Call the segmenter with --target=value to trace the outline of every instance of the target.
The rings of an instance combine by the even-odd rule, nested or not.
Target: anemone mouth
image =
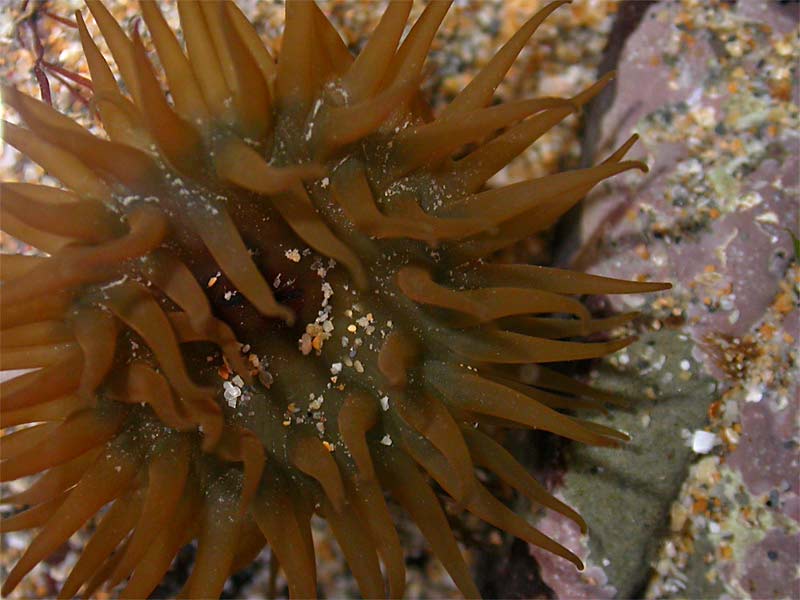
[[[623,433],[565,415],[562,408],[600,407],[614,398],[540,365],[533,384],[522,384],[518,366],[591,358],[614,352],[631,340],[580,341],[589,334],[609,332],[632,316],[593,319],[578,298],[582,295],[662,291],[667,284],[621,281],[531,265],[495,265],[484,258],[551,224],[602,179],[645,164],[623,160],[635,137],[597,166],[486,191],[485,181],[550,128],[582,106],[601,90],[608,78],[570,99],[542,98],[486,107],[506,71],[541,22],[564,2],[554,2],[534,15],[448,107],[433,119],[417,91],[423,60],[450,2],[431,2],[401,41],[411,2],[391,2],[369,43],[354,59],[315,2],[288,2],[281,54],[275,61],[237,6],[228,2],[178,2],[185,50],[153,2],[140,7],[169,86],[167,99],[138,33],[127,35],[99,1],[86,0],[123,79],[118,83],[78,12],[76,19],[106,137],[94,136],[55,110],[7,86],[1,92],[26,126],[3,123],[3,138],[62,182],[63,189],[4,181],[0,209],[4,231],[42,250],[45,255],[0,257],[1,368],[31,370],[0,385],[2,441],[1,482],[42,474],[28,489],[2,500],[25,509],[2,521],[0,530],[40,529],[3,584],[4,594],[102,508],[108,507],[59,595],[69,597],[124,583],[121,597],[148,597],[183,544],[198,540],[197,561],[182,594],[191,598],[218,597],[226,579],[269,544],[295,598],[316,596],[315,560],[308,522],[314,513],[326,518],[365,597],[401,597],[405,580],[402,546],[387,509],[384,490],[411,515],[465,597],[479,595],[430,481],[434,481],[462,507],[497,527],[582,566],[578,558],[512,512],[475,478],[475,466],[487,469],[531,500],[585,525],[577,513],[547,493],[498,443],[492,433],[510,427],[546,430],[582,443],[613,446],[627,439]]]

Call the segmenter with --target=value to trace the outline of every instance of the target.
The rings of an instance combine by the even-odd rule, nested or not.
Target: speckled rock
[[[692,344],[686,335],[665,330],[657,334],[649,334],[601,366],[593,379],[594,384],[615,393],[628,401],[631,409],[615,409],[607,416],[593,419],[629,433],[633,440],[621,450],[574,445],[568,455],[566,474],[559,494],[580,512],[588,524],[588,545],[576,526],[559,515],[549,515],[539,523],[540,528],[573,548],[580,547],[588,568],[584,573],[577,573],[565,562],[535,549],[534,554],[543,566],[543,580],[562,598],[626,598],[638,595],[648,581],[650,568],[667,527],[670,507],[687,474],[692,451],[683,432],[693,431],[705,425],[708,405],[717,398],[717,385],[691,358]]]
[[[604,306],[619,310],[643,310],[645,323],[655,330],[653,352],[671,355],[673,329],[686,335],[684,351],[708,378],[718,381],[715,396],[698,390],[687,404],[657,404],[664,412],[650,414],[651,427],[674,426],[673,437],[709,441],[670,456],[670,460],[644,462],[643,456],[671,451],[667,441],[648,437],[647,431],[635,431],[633,447],[648,450],[621,473],[635,473],[632,480],[617,476],[618,489],[605,489],[603,477],[585,486],[596,500],[583,507],[581,495],[571,496],[586,468],[580,460],[599,460],[596,450],[577,449],[567,468],[564,494],[584,512],[594,533],[584,551],[591,567],[583,574],[571,574],[555,560],[541,556],[542,577],[563,598],[626,597],[631,594],[652,597],[800,598],[796,567],[800,527],[797,352],[800,270],[792,236],[797,236],[800,201],[798,160],[800,80],[797,68],[798,7],[754,0],[729,4],[686,0],[652,5],[620,55],[615,99],[600,121],[594,160],[599,160],[634,131],[642,135],[637,157],[645,157],[652,169],[647,178],[619,177],[589,196],[571,238],[581,240],[577,247],[558,252],[565,262],[602,275],[673,281],[674,290],[655,299],[632,296],[607,300]],[[633,481],[649,481],[650,498],[639,494],[644,509],[633,509]],[[677,426],[673,410],[697,411],[695,423]],[[598,525],[597,517],[615,514],[616,526]],[[544,529],[564,527],[555,520],[544,520]]]

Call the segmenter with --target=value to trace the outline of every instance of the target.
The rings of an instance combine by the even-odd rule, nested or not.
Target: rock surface
[[[560,493],[564,500],[579,511],[588,524],[588,547],[576,526],[560,515],[550,513],[539,525],[545,533],[556,535],[569,548],[581,547],[588,570],[577,575],[571,565],[538,549],[533,552],[543,567],[543,580],[562,598],[601,597],[606,598],[638,596],[649,579],[649,568],[658,553],[661,538],[667,533],[670,507],[685,480],[693,452],[679,432],[699,429],[705,424],[707,408],[717,396],[717,385],[691,357],[692,343],[685,334],[663,331],[656,334],[649,334],[602,366],[594,378],[594,384],[614,393],[628,402],[631,409],[615,409],[606,417],[593,417],[593,421],[630,433],[632,441],[620,450],[574,445],[568,455],[566,473]]]
[[[647,178],[620,176],[588,197],[568,239],[580,243],[555,252],[562,262],[608,276],[672,281],[675,289],[657,297],[621,297],[597,302],[606,309],[644,311],[640,329],[661,329],[645,337],[654,356],[667,356],[656,375],[631,368],[627,379],[612,370],[624,354],[602,364],[595,383],[640,394],[634,413],[612,413],[615,425],[632,433],[635,441],[621,453],[576,447],[568,456],[561,494],[584,514],[590,526],[588,543],[565,521],[548,516],[540,524],[544,530],[558,533],[569,548],[581,547],[590,568],[577,574],[560,561],[531,549],[542,566],[542,578],[560,598],[692,597],[779,598],[800,596],[797,570],[800,525],[797,367],[799,258],[792,244],[798,233],[798,102],[797,41],[800,12],[795,5],[752,1],[729,5],[686,1],[651,5],[620,53],[614,101],[597,124],[596,162],[636,131],[641,137],[635,157],[644,157],[652,167]],[[630,366],[642,359],[640,342],[628,350]],[[692,376],[680,386],[674,375]],[[652,381],[673,374],[672,381]]]

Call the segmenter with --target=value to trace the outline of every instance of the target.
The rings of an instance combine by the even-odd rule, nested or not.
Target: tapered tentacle
[[[70,355],[78,350],[77,344],[71,342],[32,346],[18,347],[0,350],[0,366],[5,370],[11,370],[28,369],[52,366],[64,360],[65,355]]]
[[[478,335],[454,332],[447,334],[446,339],[453,351],[474,361],[492,363],[505,363],[514,364],[552,362],[598,358],[614,352],[632,343],[636,338],[626,338],[604,342],[573,342],[531,337],[511,332],[484,330]]]
[[[198,542],[198,548],[194,567],[181,595],[190,598],[217,598],[221,595],[224,584],[228,576],[233,559],[241,520],[241,516],[235,503],[230,503],[224,484],[220,482],[209,486],[206,492]]]
[[[64,150],[101,175],[112,185],[118,182],[133,190],[144,191],[148,190],[150,181],[157,177],[155,164],[150,156],[133,147],[99,138],[87,132],[72,121],[64,117],[57,119],[52,116],[51,109],[42,103],[24,95],[11,88],[4,88],[3,99],[16,109],[33,132],[42,140]],[[63,124],[65,118],[69,125]]]
[[[468,285],[493,286],[507,286],[531,288],[562,294],[570,294],[591,295],[649,293],[668,289],[672,286],[668,283],[627,281],[561,269],[531,265],[480,264],[463,269],[456,277]]]
[[[208,121],[210,115],[202,91],[189,62],[182,50],[178,41],[166,22],[156,2],[141,2],[142,16],[149,30],[167,79],[176,110],[181,117],[191,122],[199,120],[204,123]]]
[[[43,140],[31,132],[6,121],[2,121],[0,129],[2,133],[3,140],[40,165],[50,174],[61,181],[64,185],[73,190],[83,197],[101,201],[111,198],[111,191],[104,181],[91,169],[69,152]]]
[[[150,406],[162,423],[179,431],[189,431],[194,429],[194,424],[184,413],[182,407],[177,404],[172,391],[165,377],[157,373],[151,368],[142,362],[133,362],[128,366],[124,384],[124,391],[116,396],[123,402]]]
[[[267,83],[258,66],[234,27],[231,20],[229,3],[214,0],[199,3],[205,25],[211,37],[210,51],[214,54],[230,97],[224,101],[225,113],[219,115],[242,135],[254,140],[262,140],[270,130],[272,117],[270,94]]]
[[[485,106],[489,103],[496,88],[503,80],[517,57],[541,24],[549,15],[561,6],[569,2],[569,0],[558,0],[548,4],[532,16],[495,55],[492,59],[470,83],[446,106],[441,115],[440,119],[447,119],[457,116],[461,116],[470,111]]]
[[[497,323],[501,328],[530,336],[557,339],[586,336],[596,333],[609,331],[627,324],[637,317],[637,313],[626,313],[609,317],[585,321],[559,318],[531,317],[519,317],[507,319],[502,319]]]
[[[570,101],[557,98],[542,98],[502,104],[488,108],[481,108],[471,112],[462,120],[440,120],[403,129],[392,142],[391,159],[394,168],[386,174],[388,180],[393,181],[421,167],[434,169],[444,160],[461,147],[471,142],[478,141],[494,132],[515,122],[547,109],[562,107],[571,108]]]
[[[224,9],[224,3],[220,0],[209,0],[198,4],[201,10],[204,22],[209,35],[205,39],[205,43],[216,56],[225,83],[233,98],[238,94],[238,81],[235,62],[230,47],[227,42],[222,22]]]
[[[121,559],[128,544],[130,538],[128,537],[122,541],[117,551],[108,556],[90,577],[84,586],[81,593],[83,597],[88,598],[94,597],[95,593],[103,585],[111,571],[113,570],[117,562]]]
[[[231,573],[236,573],[253,563],[266,545],[266,539],[258,527],[251,514],[246,514],[240,528],[240,533],[237,543],[237,547],[231,567]]]
[[[167,318],[155,299],[139,284],[128,282],[109,289],[104,304],[119,318],[146,340],[171,383],[179,393],[188,399],[204,395],[204,392],[193,383],[185,369],[183,359],[178,348],[178,344]]]
[[[394,408],[399,417],[419,435],[403,436],[412,443],[417,439],[421,438],[430,442],[430,447],[435,448],[446,461],[457,482],[453,489],[454,499],[460,503],[465,503],[471,498],[477,481],[474,474],[474,466],[468,449],[461,434],[458,426],[444,404],[435,397],[428,395],[416,401],[406,397],[395,402]]]
[[[353,61],[353,57],[339,34],[316,3],[312,2],[315,37],[315,46],[318,45],[331,69],[324,71],[324,79],[318,79],[317,84],[323,84],[334,75],[341,75],[348,70]],[[318,65],[312,64],[312,70]]]
[[[374,478],[374,471],[365,435],[377,422],[377,408],[371,399],[362,395],[351,395],[346,398],[339,412],[338,422],[339,432],[358,469],[359,480]]]
[[[331,187],[333,197],[338,205],[342,207],[348,217],[359,230],[366,234],[380,239],[407,238],[423,240],[433,246],[441,240],[458,239],[483,231],[487,225],[480,219],[440,219],[423,213],[419,215],[397,216],[384,215],[378,208],[368,181],[361,165],[356,161],[350,161],[338,168]]]
[[[227,8],[233,24],[242,40],[255,61],[265,80],[270,86],[270,93],[272,93],[272,86],[277,75],[277,69],[274,58],[261,40],[258,33],[246,17],[236,5],[235,3],[228,3]]]
[[[174,513],[174,518],[166,528],[162,529],[147,549],[126,586],[121,593],[119,597],[132,600],[149,597],[169,568],[176,554],[193,532],[201,507],[201,499],[195,489],[193,484],[187,484],[187,490],[182,497],[178,506]],[[124,556],[125,547],[118,553]]]
[[[8,460],[25,452],[29,452],[31,448],[42,444],[45,440],[49,438],[59,425],[58,423],[42,423],[33,426],[17,430],[13,432],[4,434],[1,439],[3,440],[3,453],[2,460]]]
[[[583,563],[577,556],[561,545],[528,524],[525,520],[515,513],[493,496],[482,484],[478,483],[474,494],[465,505],[468,510],[483,520],[531,544],[541,547],[554,554],[570,561],[579,569],[583,569]],[[445,460],[433,453],[417,452],[411,454],[439,484],[452,495],[455,484],[453,473],[448,470]]]
[[[94,534],[86,545],[59,592],[58,600],[64,600],[75,597],[80,589],[109,557],[125,537],[134,527],[138,518],[142,500],[141,495],[138,491],[133,491],[116,501],[102,518],[97,526]]]
[[[611,176],[636,168],[646,172],[647,166],[643,163],[635,161],[607,164],[587,169],[556,174],[469,196],[444,207],[439,212],[439,216],[467,218],[482,215],[488,224],[497,225],[515,218],[534,214],[537,220],[533,223],[525,222],[529,231],[539,231],[545,229],[554,223],[556,219],[582,198],[599,182]]]
[[[198,131],[191,125],[176,114],[168,103],[152,70],[152,66],[140,39],[136,38],[134,46],[134,68],[138,83],[142,90],[141,111],[149,130],[155,139],[163,157],[180,172],[191,173],[197,168],[202,160],[199,153],[202,149],[202,140]],[[180,7],[194,4],[181,2]]]
[[[193,422],[203,426],[204,439],[203,446],[207,451],[215,446],[221,434],[222,424],[221,408],[214,400],[211,392],[196,385],[189,377],[179,349],[177,340],[166,316],[156,301],[147,290],[138,284],[128,282],[106,290],[107,299],[103,303],[118,317],[141,336],[153,351],[168,380],[179,394],[182,407]]]
[[[3,231],[7,233],[13,237],[52,255],[57,254],[64,248],[74,243],[74,239],[51,234],[31,226],[17,217],[7,209],[4,203],[0,203],[0,219],[3,223]],[[52,263],[50,259],[43,259],[39,262],[39,266]],[[6,263],[11,263],[15,261],[4,256],[2,260]],[[11,281],[20,277],[8,276],[5,281]],[[12,266],[20,266],[20,260],[18,259]],[[29,259],[28,264],[33,263]]]
[[[349,92],[350,97],[356,102],[372,96],[380,83],[395,53],[413,2],[409,0],[393,0],[386,9],[376,29],[364,48],[358,55],[351,66],[342,78],[342,84]]]
[[[278,64],[278,71],[276,83],[276,99],[279,109],[297,119],[304,118],[310,107],[313,95],[313,84],[311,69],[311,60],[312,45],[309,41],[314,39],[314,8],[310,2],[287,3],[285,17],[285,29]]]
[[[236,99],[238,128],[240,133],[251,139],[262,140],[271,132],[272,124],[271,95],[267,79],[264,78],[257,62],[248,49],[247,45],[234,24],[233,5],[226,2],[221,7],[219,23],[224,33],[226,44],[229,49],[234,70]]]
[[[30,272],[26,278],[12,281],[4,286],[4,301],[8,304],[14,304],[30,300],[38,295],[94,281],[102,281],[108,277],[109,270],[128,259],[139,257],[160,244],[167,234],[167,221],[165,215],[158,210],[146,205],[133,210],[128,218],[130,229],[127,234],[99,245],[66,248],[50,261]]]
[[[226,81],[223,69],[213,43],[209,43],[210,33],[202,8],[202,3],[190,2],[179,2],[178,7],[181,24],[191,67],[207,105],[214,115],[226,122],[233,122],[233,117],[230,106],[231,93]]]
[[[67,496],[68,492],[64,492],[36,505],[11,516],[0,519],[0,533],[6,533],[29,529],[34,529],[44,526],[63,503]]]
[[[218,149],[215,163],[217,174],[222,178],[250,190],[269,196],[289,191],[299,182],[303,180],[316,179],[322,176],[325,171],[321,166],[314,164],[306,164],[283,167],[274,167],[268,164],[257,152],[241,141],[234,139],[229,139]]]
[[[376,478],[351,484],[346,482],[348,501],[355,506],[370,529],[373,541],[376,546],[386,573],[389,589],[389,597],[397,599],[402,598],[405,587],[405,565],[402,547],[382,490]]]
[[[408,381],[408,371],[417,361],[420,355],[420,350],[416,342],[411,338],[398,331],[394,331],[387,336],[379,352],[378,359],[378,367],[381,373],[392,387],[403,389]]]
[[[243,477],[240,494],[239,507],[239,516],[243,517],[257,492],[266,460],[263,445],[257,436],[250,430],[239,427],[230,427],[225,429],[216,453],[228,462],[241,462],[243,466]]]
[[[4,103],[13,108],[27,121],[28,117],[43,127],[66,130],[73,133],[84,134],[84,129],[74,121],[61,113],[45,102],[37,100],[20,92],[15,88],[6,84],[0,84],[0,95]]]
[[[278,195],[272,198],[274,205],[297,235],[313,248],[322,254],[342,263],[348,269],[358,289],[367,289],[366,273],[360,259],[348,246],[334,235],[314,208],[303,186],[296,186],[291,193]]]
[[[96,459],[101,450],[97,449],[86,453],[74,459],[51,468],[36,481],[33,485],[21,492],[4,496],[0,500],[1,504],[34,505],[39,504],[59,495],[74,486],[89,467]],[[4,437],[3,448],[4,458],[7,450]]]
[[[204,330],[197,330],[192,323],[190,315],[185,312],[171,312],[168,316],[179,342],[211,341],[219,346],[222,350],[229,367],[249,385],[253,384],[253,378],[250,372],[250,366],[245,360],[241,352],[242,345],[238,342],[232,329],[223,321],[212,317]]]
[[[180,260],[165,250],[156,249],[143,258],[144,271],[150,281],[158,287],[185,312],[193,328],[201,333],[209,328],[212,317],[210,304],[203,290],[188,267]]]
[[[561,436],[591,445],[608,446],[617,446],[615,441],[579,425],[572,419],[555,411],[527,396],[496,382],[486,379],[469,371],[443,363],[429,361],[423,366],[430,377],[428,386],[448,402],[463,409],[491,416],[496,416],[531,428],[546,430]]]
[[[335,510],[329,500],[322,498],[322,513],[329,524],[334,535],[359,586],[360,591],[365,598],[377,598],[384,597],[384,584],[375,548],[368,529],[358,515],[349,505],[340,511]]]
[[[145,152],[151,152],[156,145],[155,141],[149,130],[142,112],[128,99],[118,93],[101,93],[95,92],[92,97],[91,103],[99,114],[103,127],[111,140],[137,148]]]
[[[598,434],[624,442],[629,442],[631,439],[630,435],[625,432],[597,423],[583,419],[575,418],[575,421],[585,428]]]
[[[221,269],[237,288],[262,314],[282,318],[289,324],[295,320],[291,309],[277,303],[268,283],[264,279],[252,259],[231,217],[224,209],[220,208],[213,212],[204,210],[192,211],[190,217],[203,242]]]
[[[557,409],[586,409],[599,410],[602,412],[607,412],[602,403],[592,399],[577,398],[573,396],[566,396],[546,391],[526,384],[521,382],[516,379],[507,377],[502,372],[498,373],[490,368],[482,368],[482,374],[484,378],[494,381],[504,386],[515,390],[550,408]]]
[[[102,445],[116,434],[123,422],[124,411],[110,409],[103,413],[89,410],[80,412],[67,418],[52,435],[42,444],[11,459],[0,461],[0,481],[10,481],[40,472],[71,460],[94,448]]]
[[[146,92],[140,89],[136,71],[133,45],[118,23],[108,11],[100,0],[87,0],[86,4],[93,16],[113,56],[126,87],[137,105],[141,107],[141,98]]]
[[[580,526],[582,533],[586,533],[587,527],[583,518],[574,510],[553,496],[527,472],[511,454],[500,444],[478,429],[463,424],[461,429],[475,461],[493,472],[503,481],[527,497],[533,502],[537,503],[556,511],[571,519]]]
[[[81,309],[74,318],[73,325],[75,337],[83,353],[83,367],[77,394],[88,401],[93,401],[95,392],[100,386],[111,369],[114,361],[117,338],[117,322],[110,314],[98,309]]]
[[[2,208],[31,227],[53,235],[91,243],[99,243],[107,240],[119,230],[118,220],[111,211],[96,202],[82,200],[79,196],[60,189],[23,183],[1,182],[0,187],[0,195],[2,195]]]
[[[434,36],[451,4],[451,0],[443,0],[429,3],[402,43],[389,64],[387,75],[384,79],[384,86],[408,83],[418,78]]]
[[[119,94],[119,88],[113,73],[107,62],[93,40],[86,26],[83,16],[80,11],[75,11],[75,17],[83,52],[87,62],[91,76],[93,94]]]
[[[172,519],[183,495],[189,472],[190,446],[187,438],[174,436],[160,444],[151,458],[148,467],[147,489],[144,494],[141,511],[135,529],[122,557],[109,576],[107,585],[110,589],[132,572],[158,534],[168,526]]]
[[[429,272],[423,268],[408,266],[399,270],[397,276],[398,285],[405,295],[415,301],[453,310],[475,317],[479,322],[492,321],[502,317],[517,314],[560,312],[575,314],[582,319],[589,319],[588,310],[578,301],[548,292],[509,288],[492,288],[458,291],[449,289],[434,282]]]
[[[329,158],[334,152],[353,142],[360,140],[377,130],[390,114],[402,106],[419,89],[416,81],[407,84],[393,86],[374,96],[355,104],[334,108],[324,108],[315,122],[311,137],[315,159],[322,160]]]
[[[599,81],[571,100],[572,107],[556,108],[545,111],[510,128],[502,134],[494,138],[452,165],[447,173],[442,174],[441,179],[446,187],[460,190],[464,193],[473,193],[480,189],[488,179],[512,160],[545,133],[597,95],[613,77],[613,72],[602,77]]]
[[[403,506],[417,525],[452,578],[458,588],[466,598],[479,598],[480,594],[474,583],[437,498],[417,468],[407,456],[396,451],[391,453],[376,447],[376,465],[383,485],[392,491],[393,498]]]
[[[339,412],[338,422],[339,432],[356,466],[357,476],[355,481],[344,480],[349,503],[354,504],[365,515],[387,573],[390,596],[394,598],[402,597],[405,581],[405,570],[402,550],[397,533],[390,516],[381,489],[377,484],[377,478],[366,438],[367,431],[377,423],[377,409],[373,400],[363,395],[351,395],[346,399]]]
[[[12,328],[5,330],[0,338],[0,348],[8,348],[31,345],[50,344],[72,341],[74,339],[70,328],[62,321],[51,320],[33,323]]]
[[[105,129],[111,140],[131,145],[143,150],[148,150],[152,142],[149,133],[145,131],[141,115],[135,105],[121,94],[111,69],[90,35],[80,12],[76,11],[75,15],[83,51],[87,61],[91,75],[93,90],[92,102],[99,113]],[[135,77],[135,71],[131,62],[131,77]]]
[[[318,438],[301,434],[293,437],[288,452],[289,462],[298,469],[318,482],[336,510],[342,510],[345,501],[343,483],[337,466],[329,452]]]
[[[43,256],[14,254],[0,254],[0,282],[13,280],[22,276],[45,263],[49,259]],[[69,242],[60,238],[56,244],[58,248]],[[4,218],[4,230],[6,231],[7,222]],[[0,204],[0,216],[4,207]],[[14,236],[15,237],[24,241],[24,237]]]
[[[303,517],[296,503],[289,497],[283,477],[270,469],[266,474],[258,495],[251,509],[256,522],[271,546],[286,574],[290,598],[295,599],[310,598],[316,596],[316,569],[314,559],[313,546],[310,542],[310,531],[307,519]]]
[[[615,395],[588,385],[554,370],[538,365],[529,365],[525,367],[526,373],[525,382],[538,387],[563,393],[572,394],[619,406],[627,406],[627,402]]]
[[[23,408],[15,409],[8,409],[4,406],[0,407],[0,428],[11,427],[28,423],[54,421],[62,421],[74,414],[92,405],[92,403],[73,395],[68,395]]]
[[[113,451],[107,454],[101,454],[97,462],[91,467],[44,527],[33,540],[26,551],[10,572],[2,588],[3,595],[9,594],[32,568],[65,541],[106,503],[116,498],[126,487],[135,474],[138,467],[138,458],[125,451]]]
[[[0,396],[2,396],[4,410],[14,410],[32,407],[49,399],[70,394],[77,390],[80,384],[80,378],[83,360],[80,352],[72,352],[54,364],[0,383]]]

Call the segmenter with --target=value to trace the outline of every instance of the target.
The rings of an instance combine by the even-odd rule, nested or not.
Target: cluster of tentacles
[[[423,62],[449,2],[431,1],[403,39],[411,2],[391,2],[370,40],[355,60],[315,2],[288,2],[281,54],[275,60],[234,3],[210,1],[178,3],[185,50],[153,2],[141,2],[141,13],[170,91],[167,96],[137,30],[129,37],[99,1],[86,1],[114,59],[119,83],[79,14],[75,16],[93,87],[92,103],[108,138],[93,135],[52,108],[6,86],[2,98],[26,126],[3,122],[3,138],[61,182],[65,188],[2,182],[2,230],[42,251],[34,255],[2,255],[1,369],[26,371],[1,384],[2,482],[42,474],[29,488],[2,499],[23,509],[2,521],[2,531],[40,529],[2,586],[3,595],[98,512],[100,521],[60,592],[65,598],[124,583],[121,597],[146,598],[163,577],[179,549],[197,539],[196,562],[182,595],[192,598],[217,597],[229,575],[250,563],[266,544],[285,575],[292,598],[316,596],[315,561],[309,522],[315,513],[327,520],[365,597],[403,596],[404,554],[383,493],[408,511],[465,597],[478,595],[430,478],[462,508],[507,532],[581,565],[580,560],[506,507],[476,479],[476,467],[484,468],[532,500],[584,524],[574,511],[548,494],[493,437],[497,430],[520,427],[544,430],[587,444],[615,445],[624,434],[568,416],[561,409],[600,407],[612,397],[542,366],[533,384],[520,382],[519,365],[600,357],[629,344],[629,339],[587,343],[574,338],[612,330],[631,315],[593,320],[577,296],[662,290],[663,284],[625,282],[536,266],[491,264],[483,258],[551,225],[602,179],[645,164],[622,160],[633,139],[600,165],[488,190],[486,181],[549,129],[576,111],[600,91],[605,80],[570,99],[544,98],[487,106],[507,70],[542,20],[563,2],[555,2],[531,18],[448,107],[434,118],[418,91]]]

